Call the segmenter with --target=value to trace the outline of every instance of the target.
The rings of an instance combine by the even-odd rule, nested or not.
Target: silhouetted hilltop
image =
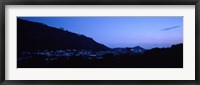
[[[139,52],[143,53],[146,49],[143,48],[139,46],[138,46],[131,48],[131,51],[136,52],[136,53]]]
[[[108,50],[111,49],[102,44],[98,43],[91,38],[81,35],[67,31],[65,31],[62,29],[51,27],[41,23],[33,22],[25,20],[19,19],[17,19],[17,45],[18,51],[23,50],[38,50],[49,49],[47,50],[54,49],[79,49],[94,50],[98,50],[96,51],[103,50]]]
[[[120,52],[124,52],[124,53],[128,51],[129,51],[133,53],[143,53],[146,49],[143,48],[139,46],[136,46],[134,47],[121,48],[114,48],[112,49]]]

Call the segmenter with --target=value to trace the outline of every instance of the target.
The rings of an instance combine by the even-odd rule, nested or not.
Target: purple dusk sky
[[[145,16],[147,17],[137,16],[121,16],[111,17],[109,16],[105,17],[99,16],[95,16],[97,17],[18,17],[18,18],[31,21],[43,23],[48,25],[49,26],[60,28],[61,27],[65,29],[66,30],[76,33],[85,35],[85,36],[93,38],[94,40],[111,48],[120,47],[129,47],[140,46],[144,48],[149,49],[156,47],[162,48],[163,47],[169,47],[174,44],[184,43],[183,42],[183,17],[181,16],[169,16],[151,17]]]

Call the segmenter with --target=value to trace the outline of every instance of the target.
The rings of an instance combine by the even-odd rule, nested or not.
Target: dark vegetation
[[[68,31],[64,31],[63,29],[54,28],[40,23],[25,21],[26,20],[17,19],[17,58],[24,58],[22,57],[26,58],[22,60],[17,60],[17,67],[20,68],[183,68],[183,44],[178,44],[170,46],[172,47],[166,48],[155,48],[148,50],[144,50],[140,53],[134,52],[129,48],[126,48],[126,52],[125,53],[121,53],[117,51],[114,51],[114,49],[111,49],[102,44],[100,44],[96,42],[91,38],[86,37],[86,36],[73,33]],[[37,55],[33,54],[29,55],[23,55],[22,52],[25,51],[29,51],[31,52],[37,50],[55,50],[57,49],[75,49],[79,50],[80,49],[96,51],[111,51],[108,53],[106,53],[101,56],[94,56],[96,57],[79,55],[79,56],[74,55],[68,56],[51,56],[51,58],[47,58],[50,56],[42,55]],[[116,52],[120,53],[116,55],[115,54]]]

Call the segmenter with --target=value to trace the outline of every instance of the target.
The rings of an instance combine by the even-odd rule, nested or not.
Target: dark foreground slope
[[[70,56],[66,57],[62,56],[58,57],[56,56],[50,58],[57,58],[52,60],[51,59],[45,60],[49,57],[42,55],[30,55],[34,57],[32,57],[28,59],[19,61],[16,63],[18,64],[17,67],[20,68],[183,68],[183,44],[176,44],[178,45],[174,45],[169,48],[155,48],[150,50],[146,50],[144,53],[134,54],[130,51],[127,53],[123,54],[115,55],[112,53],[108,53],[102,56],[101,57],[101,58],[96,57],[78,56]]]
[[[64,31],[64,30],[48,26],[44,24],[35,22],[32,22],[20,19],[17,19],[17,44],[18,52],[22,51],[23,50],[27,51],[28,50],[48,50],[67,49],[77,49],[96,50],[109,50],[109,48],[102,44],[98,43],[91,38],[87,37],[83,35],[76,34],[68,31]]]

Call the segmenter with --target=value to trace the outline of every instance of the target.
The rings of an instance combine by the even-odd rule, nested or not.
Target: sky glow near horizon
[[[78,34],[82,34],[88,37],[92,38],[99,43],[103,44],[111,48],[122,47],[129,47],[140,46],[146,49],[149,49],[157,47],[161,48],[165,47],[169,47],[174,44],[184,43],[183,42],[183,17],[181,16],[161,16],[157,17],[153,16],[113,16],[115,17],[109,16],[108,17],[102,16],[97,16],[95,17],[18,17],[18,18],[30,21],[42,23],[52,27],[60,28],[61,27],[68,31],[73,32]]]

